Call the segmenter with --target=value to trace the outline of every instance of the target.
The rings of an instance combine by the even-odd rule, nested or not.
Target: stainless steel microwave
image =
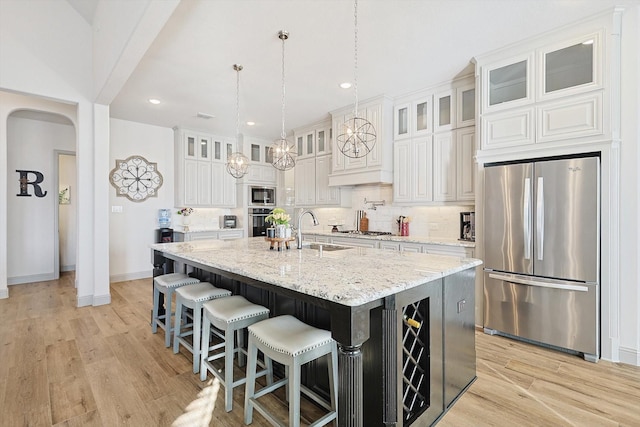
[[[276,202],[276,191],[275,187],[271,187],[249,186],[249,206],[275,206]]]

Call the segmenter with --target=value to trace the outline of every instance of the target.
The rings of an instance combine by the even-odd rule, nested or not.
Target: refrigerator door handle
[[[585,292],[589,290],[589,286],[557,281],[549,282],[537,280],[526,277],[509,274],[489,273],[489,278],[515,283],[525,285],[565,290]]]
[[[536,227],[537,239],[536,243],[537,249],[537,260],[543,260],[544,256],[544,181],[543,177],[538,177],[537,182],[536,218],[537,220]]]
[[[524,188],[523,217],[524,245],[524,259],[531,259],[531,225],[532,227],[531,218],[531,182],[530,178],[525,178]]]

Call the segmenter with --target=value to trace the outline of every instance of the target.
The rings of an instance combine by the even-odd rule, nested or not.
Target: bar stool
[[[207,301],[203,307],[202,343],[200,377],[201,381],[205,380],[209,371],[225,386],[225,408],[228,413],[232,410],[234,387],[241,385],[246,382],[246,377],[233,381],[233,366],[234,354],[238,352],[238,366],[244,366],[246,351],[244,347],[244,340],[243,329],[259,321],[269,319],[269,309],[260,305],[251,303],[243,297],[237,295],[218,300]],[[217,370],[210,362],[224,357],[224,374]],[[221,338],[224,342],[209,347],[210,333],[212,333]],[[256,375],[260,376],[273,373],[270,366]],[[233,344],[237,332],[237,347]],[[223,352],[210,353],[225,348]],[[268,383],[272,383],[272,377],[268,377]]]
[[[311,424],[311,426],[322,426],[337,418],[337,394],[338,390],[337,345],[328,331],[312,327],[289,315],[285,315],[268,319],[249,326],[247,378],[246,382],[244,420],[247,425],[252,423],[253,411],[254,407],[274,425],[283,425],[279,420],[275,419],[257,399],[284,385],[288,385],[289,415],[289,426],[294,427],[300,426],[300,392],[304,393],[330,412]],[[300,366],[325,355],[328,355],[328,366],[330,393],[330,405],[314,392],[301,384]],[[255,392],[256,363],[258,351],[262,351],[265,357],[276,361],[286,366],[287,377],[263,388]]]
[[[200,354],[202,314],[202,307],[205,302],[214,299],[231,296],[231,292],[225,289],[218,288],[207,282],[202,282],[181,287],[176,290],[176,306],[174,332],[173,351],[176,355],[179,351],[179,345],[181,344],[191,352],[193,356],[193,373],[198,373],[200,366]],[[190,323],[181,326],[182,310],[183,306],[193,310],[193,317]],[[187,336],[192,336],[192,343],[189,343],[186,339]],[[183,327],[188,329],[182,332]]]
[[[183,273],[170,273],[154,277],[153,309],[152,318],[152,333],[156,334],[158,325],[165,331],[165,347],[170,347],[171,343],[171,316],[173,315],[171,307],[173,294],[176,289],[183,286],[201,282],[198,278],[193,278]],[[165,315],[159,315],[159,297],[160,293],[164,294],[166,306]]]

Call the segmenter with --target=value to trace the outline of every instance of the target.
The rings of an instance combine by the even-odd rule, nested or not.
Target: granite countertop
[[[482,264],[480,260],[460,257],[415,253],[395,252],[366,248],[350,248],[334,251],[312,249],[306,248],[298,251],[293,243],[290,250],[269,250],[269,243],[261,237],[228,241],[214,240],[203,240],[188,242],[152,244],[151,249],[163,252],[169,256],[182,259],[187,263],[191,261],[312,296],[349,306],[358,306]]]
[[[303,235],[311,235],[337,237],[358,238],[384,241],[405,242],[409,243],[428,244],[475,248],[475,242],[471,241],[466,241],[455,239],[437,238],[422,236],[409,236],[387,235],[374,235],[354,234],[338,232],[332,232],[314,231],[310,229],[302,231]]]

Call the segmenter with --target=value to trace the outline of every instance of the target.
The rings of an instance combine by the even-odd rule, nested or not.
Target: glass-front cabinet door
[[[316,129],[316,155],[327,154],[331,152],[331,127],[324,127],[326,128]]]
[[[532,102],[533,98],[531,89],[533,54],[529,54],[490,65],[483,69],[483,111],[495,111],[514,107]]]
[[[304,136],[302,135],[298,136],[296,136],[296,147],[298,156],[303,156],[304,150]]]
[[[456,128],[471,126],[475,125],[475,84],[469,84],[456,88]]]
[[[454,114],[455,110],[454,107],[455,99],[453,91],[449,90],[435,94],[434,99],[434,131],[452,130],[454,122]]]
[[[401,139],[405,138],[410,137],[410,120],[409,116],[410,110],[410,104],[402,104],[394,107],[394,139]]]
[[[431,96],[417,100],[412,103],[412,114],[413,118],[412,123],[412,136],[419,136],[432,133],[433,129],[432,120],[432,103]]]
[[[601,71],[599,67],[600,62],[601,34],[595,33],[560,44],[556,44],[540,50],[538,59],[539,65],[540,81],[539,95],[541,99],[557,97],[585,91],[600,87],[601,83],[600,75]]]
[[[193,160],[197,159],[197,153],[196,149],[197,141],[197,135],[193,134],[185,133],[184,136],[184,158],[187,159]]]

